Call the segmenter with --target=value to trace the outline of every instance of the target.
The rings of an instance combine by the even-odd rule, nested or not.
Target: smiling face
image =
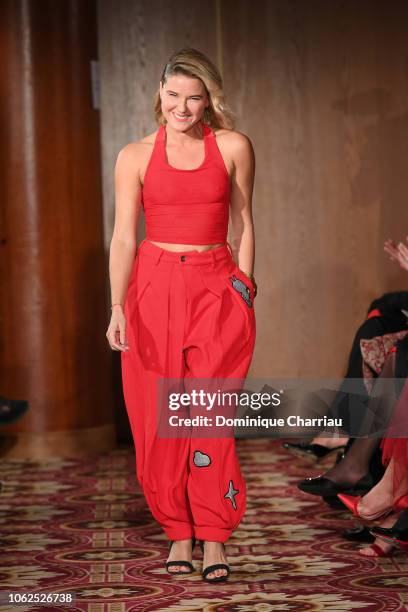
[[[204,85],[200,79],[177,74],[169,77],[163,87],[160,81],[160,92],[162,112],[168,124],[176,130],[184,131],[191,128],[192,126],[203,118],[205,108],[209,105],[209,99]]]

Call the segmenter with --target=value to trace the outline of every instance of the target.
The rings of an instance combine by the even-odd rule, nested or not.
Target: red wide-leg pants
[[[193,251],[171,252],[144,239],[139,246],[130,279],[125,303],[126,335],[130,350],[121,353],[124,397],[136,449],[136,474],[152,514],[171,540],[187,539],[193,536],[203,540],[225,542],[241,520],[246,508],[246,484],[240,470],[233,437],[159,437],[157,424],[158,378],[184,379],[201,378],[245,379],[252,359],[256,332],[254,308],[254,288],[250,279],[235,265],[228,244],[203,252]]]

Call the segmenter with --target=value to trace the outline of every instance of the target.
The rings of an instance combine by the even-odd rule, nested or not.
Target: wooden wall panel
[[[408,15],[408,4],[402,1],[362,0],[220,0],[213,2],[118,2],[99,0],[99,32],[102,84],[102,144],[103,148],[106,246],[111,235],[113,214],[113,167],[120,146],[155,129],[151,101],[166,55],[187,42],[206,52],[221,65],[229,102],[239,116],[236,128],[250,136],[255,148],[257,168],[253,205],[256,230],[256,275],[259,287],[256,308],[258,335],[251,376],[341,376],[355,329],[363,318],[370,301],[385,291],[408,288],[408,277],[386,259],[381,248],[388,235],[400,240],[408,233],[406,198],[408,183],[405,161],[407,148],[408,76],[408,41],[405,31]]]
[[[0,394],[15,399],[28,400],[30,409],[15,425],[7,427],[7,431],[27,434],[21,451],[29,455],[29,440],[33,434],[44,454],[48,432],[61,433],[59,452],[66,451],[65,441],[82,451],[88,450],[78,431],[96,436],[103,430],[101,449],[111,447],[114,431],[109,379],[110,369],[105,334],[106,304],[104,300],[106,276],[103,251],[102,196],[99,151],[99,116],[92,104],[90,70],[90,61],[97,58],[96,5],[95,1],[43,2],[8,0],[0,4],[0,44],[3,70],[0,80],[3,106],[2,123],[1,237],[0,376]]]
[[[222,23],[225,81],[233,105],[240,110],[239,128],[252,138],[257,156],[257,173],[254,201],[257,249],[256,274],[260,289],[257,307],[258,337],[252,373],[261,376],[336,376],[342,373],[354,331],[371,300],[387,290],[408,288],[407,277],[384,258],[381,243],[390,235],[400,240],[408,232],[406,198],[408,176],[403,167],[408,134],[404,117],[408,109],[407,74],[408,45],[404,30],[408,14],[408,5],[402,2],[348,1],[313,1],[260,0],[255,3],[226,1],[222,2]],[[238,54],[224,51],[239,48]]]

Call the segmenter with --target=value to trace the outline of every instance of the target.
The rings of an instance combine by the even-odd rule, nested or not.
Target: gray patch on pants
[[[249,308],[252,308],[252,302],[250,298],[250,292],[249,288],[243,281],[239,279],[234,275],[228,278],[229,279],[233,288],[239,293]]]
[[[197,467],[206,467],[210,465],[211,464],[211,460],[209,456],[209,455],[206,454],[199,451],[194,451],[194,455],[193,462]]]

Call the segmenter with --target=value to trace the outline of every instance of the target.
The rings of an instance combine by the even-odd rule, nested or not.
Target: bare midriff
[[[153,244],[167,250],[174,252],[179,252],[183,251],[196,250],[200,252],[206,251],[221,246],[226,243],[221,243],[206,245],[196,245],[180,244],[157,242],[148,240]]]

